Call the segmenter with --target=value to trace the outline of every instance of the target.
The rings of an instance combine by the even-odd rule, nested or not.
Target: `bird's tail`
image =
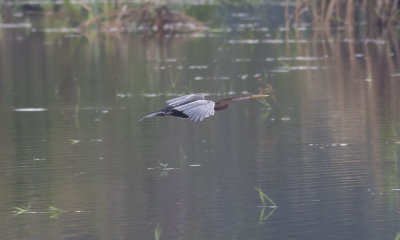
[[[140,119],[138,120],[141,121],[144,119],[153,117],[157,116],[161,116],[165,114],[164,112],[156,111],[158,112],[154,112],[147,115]]]

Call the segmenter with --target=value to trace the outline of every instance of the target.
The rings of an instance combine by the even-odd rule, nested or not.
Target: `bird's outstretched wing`
[[[207,117],[214,115],[214,108],[215,104],[213,101],[205,100],[198,100],[186,104],[175,107],[174,108],[175,110],[183,112],[183,113],[189,117],[189,119],[195,122],[200,121],[202,121]]]
[[[191,94],[178,97],[177,98],[171,99],[165,102],[170,106],[175,107],[183,104],[192,102],[198,100],[204,100],[205,94],[203,93],[197,93],[195,94]]]

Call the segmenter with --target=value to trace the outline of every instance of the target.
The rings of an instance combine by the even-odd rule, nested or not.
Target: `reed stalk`
[[[387,1],[389,0],[349,0],[345,1],[337,0],[296,0],[295,9],[293,10],[294,14],[293,24],[301,24],[306,14],[310,16],[312,25],[319,28],[324,28],[329,27],[333,24],[340,24],[344,23],[349,28],[356,26],[356,20],[357,16],[364,16],[359,20],[368,22],[368,27],[391,28],[400,24],[400,11],[399,0]],[[290,19],[288,16],[289,9],[285,7],[285,14],[286,24],[288,27]]]

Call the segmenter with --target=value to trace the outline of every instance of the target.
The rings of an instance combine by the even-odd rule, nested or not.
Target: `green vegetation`
[[[227,15],[227,9],[239,8],[243,7],[257,9],[265,2],[260,0],[248,0],[244,1],[234,0],[221,0],[201,5],[188,2],[184,4],[171,3],[165,4],[160,1],[143,1],[139,3],[125,0],[101,0],[85,3],[78,1],[64,0],[62,5],[52,0],[29,4],[17,2],[9,6],[1,5],[0,22],[2,22],[2,12],[11,11],[22,11],[29,15],[42,15],[46,19],[40,23],[49,28],[70,28],[86,36],[91,32],[102,32],[118,36],[122,32],[140,31],[149,35],[154,34],[201,31],[207,29],[202,23],[213,21],[223,25],[224,23],[222,15]],[[347,1],[335,0],[286,0],[285,5],[282,9],[286,27],[292,26],[295,31],[300,26],[311,23],[314,29],[328,29],[332,26],[342,25],[351,26],[367,23],[367,27],[371,29],[386,29],[399,28],[400,18],[400,12],[397,1],[373,0],[351,0]],[[270,0],[266,4],[277,2]],[[27,18],[28,23],[32,20]]]
[[[74,145],[81,142],[80,140],[75,139],[71,139],[70,141],[72,145]]]
[[[31,210],[30,206],[25,206],[27,207],[14,207],[15,211],[14,210],[15,215],[21,215],[19,214],[27,213],[31,212]]]
[[[49,206],[47,210],[47,211],[40,212],[42,211],[32,211],[31,207],[29,206],[26,206],[22,207],[14,207],[14,215],[16,216],[22,214],[35,214],[39,213],[46,214],[50,214],[49,218],[56,218],[61,215],[67,212],[67,211],[64,210],[53,206]]]
[[[260,225],[264,223],[264,221],[266,221],[273,215],[274,211],[276,211],[277,208],[272,208],[272,209],[265,206],[263,206],[260,213],[259,218],[259,223]],[[267,209],[270,209],[267,215],[265,212],[266,208]]]
[[[65,210],[52,206],[49,206],[47,213],[51,214],[49,218],[56,218],[60,215],[66,212]]]
[[[154,232],[155,240],[160,240],[161,238],[162,229],[161,229],[159,225],[157,225]]]
[[[399,231],[396,235],[395,240],[400,240],[400,233]]]
[[[263,192],[261,188],[257,187],[255,187],[255,190],[258,191],[260,199],[262,203],[262,206],[261,211],[259,217],[259,223],[260,225],[264,223],[263,222],[269,219],[277,208],[277,206],[273,200],[265,193]],[[268,201],[271,205],[268,206],[266,200],[268,200]],[[266,209],[270,209],[268,212],[268,214],[266,214]]]
[[[93,31],[98,32],[99,31],[110,34],[117,34],[121,32],[129,32],[135,30],[151,33],[180,32],[195,31],[204,29],[202,23],[180,11],[172,9],[171,5],[160,4],[160,1],[144,1],[141,3],[133,3],[130,1],[94,1],[91,3],[73,2],[69,0],[64,0],[62,5],[53,1],[49,1],[29,4],[15,3],[12,5],[12,9],[6,9],[13,11],[22,11],[29,15],[41,15],[46,19],[41,24],[47,25],[40,27],[51,28],[74,28],[76,32],[86,35],[89,32]],[[8,7],[0,5],[3,11]]]
[[[263,192],[261,188],[257,187],[255,187],[255,190],[258,191],[260,199],[264,207],[268,206],[265,200],[266,199],[268,200],[271,205],[270,206],[270,207],[274,207],[276,208],[277,206],[273,200],[265,193]]]

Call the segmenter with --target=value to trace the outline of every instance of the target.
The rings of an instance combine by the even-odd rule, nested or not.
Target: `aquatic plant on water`
[[[260,187],[255,187],[255,190],[258,191],[259,195],[261,201],[263,206],[268,206],[265,200],[265,199],[268,200],[271,205],[269,206],[272,207],[277,207],[277,206],[273,200],[265,193],[264,193]]]
[[[160,240],[161,238],[162,229],[161,228],[159,225],[157,225],[154,231],[154,234],[155,240]]]
[[[49,218],[57,218],[61,215],[65,213],[67,213],[67,211],[60,208],[54,206],[50,206],[44,211],[34,211],[32,210],[30,205],[26,206],[18,207],[14,207],[14,215],[17,216],[23,214],[49,214]],[[73,211],[71,212],[77,213],[88,212],[86,211],[81,211],[77,210],[79,211]]]
[[[255,190],[259,193],[259,197],[262,204],[262,206],[259,217],[259,223],[260,225],[265,221],[269,219],[277,208],[277,206],[273,200],[264,192],[262,190],[260,187],[255,187]],[[266,213],[266,209],[270,209],[267,214]],[[266,201],[267,199],[270,205],[269,204],[268,206]]]
[[[265,206],[264,205],[261,209],[259,217],[259,222],[260,226],[262,224],[270,218],[276,210],[278,208],[272,208],[272,209]],[[266,215],[266,209],[269,209],[268,213]]]

